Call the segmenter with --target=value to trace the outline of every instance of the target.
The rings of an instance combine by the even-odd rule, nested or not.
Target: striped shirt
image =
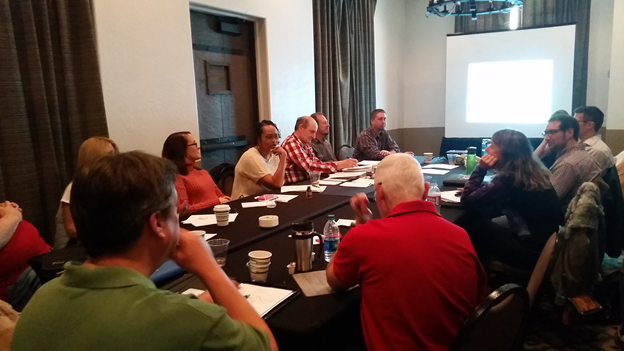
[[[304,180],[309,179],[309,171],[317,171],[323,173],[334,173],[338,171],[338,169],[335,162],[322,162],[315,156],[311,145],[302,143],[293,133],[286,138],[281,145],[286,152],[285,183],[288,184],[296,183]]]

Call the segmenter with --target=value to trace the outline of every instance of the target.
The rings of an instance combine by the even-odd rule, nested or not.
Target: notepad
[[[333,292],[331,288],[327,282],[326,273],[325,269],[322,271],[313,271],[311,272],[294,274],[293,277],[303,292],[306,297],[318,296],[323,295],[327,295]]]
[[[353,181],[340,184],[340,186],[349,187],[365,188],[370,186],[374,184],[374,179],[369,179],[361,178],[359,179],[353,180]]]
[[[243,283],[239,285],[238,290],[241,295],[246,296],[247,300],[258,314],[263,317],[268,313],[286,300],[291,296],[297,293],[295,290],[292,290],[262,286],[251,284]],[[205,290],[194,289],[186,289],[182,294],[200,296]]]
[[[342,219],[338,219],[336,222],[337,225],[340,226],[350,227],[353,225],[355,225],[355,220]]]
[[[197,227],[217,224],[216,218],[215,214],[206,214],[202,215],[194,215],[190,216],[187,220],[181,222],[187,224],[191,224]],[[239,213],[229,213],[229,222],[234,222],[238,214]]]
[[[460,203],[461,199],[461,196],[455,195],[459,192],[456,190],[452,190],[454,191],[447,191],[441,192],[441,199],[446,202],[455,203]]]
[[[356,171],[354,172],[348,172],[334,173],[330,175],[329,175],[327,179],[344,178],[352,178],[361,176],[365,174],[366,174],[366,172],[360,171]]]
[[[433,169],[429,168],[430,169],[422,169],[422,173],[424,174],[437,175],[444,175],[448,173],[450,171],[448,170]]]
[[[283,192],[281,193],[288,192],[305,192],[307,189],[309,185],[293,185],[291,186],[282,186],[281,191]],[[326,188],[326,186],[320,186],[318,187],[314,186],[310,186],[312,191],[318,193],[323,192]]]
[[[460,166],[455,165],[445,164],[431,164],[429,165],[421,167],[424,169],[430,169],[432,168],[437,169],[441,169],[450,170],[458,167]]]
[[[358,163],[358,165],[374,166],[379,164],[380,162],[381,161],[367,160],[363,160]]]

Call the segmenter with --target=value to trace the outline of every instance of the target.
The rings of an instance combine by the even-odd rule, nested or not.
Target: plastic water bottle
[[[341,235],[338,227],[335,221],[335,215],[327,215],[328,220],[325,225],[323,233],[324,249],[324,253],[325,259],[328,263],[332,259],[336,252],[341,238]]]
[[[432,182],[429,187],[429,193],[428,191],[427,201],[429,201],[433,203],[437,212],[440,213],[441,199],[441,192],[437,184],[438,183]]]
[[[470,176],[472,172],[476,166],[476,147],[468,147],[467,149],[466,164],[466,176]]]

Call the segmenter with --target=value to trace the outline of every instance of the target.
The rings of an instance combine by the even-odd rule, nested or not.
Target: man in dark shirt
[[[327,139],[327,135],[329,134],[329,129],[330,125],[326,117],[320,112],[316,112],[310,115],[317,123],[318,127],[315,137],[311,142],[311,145],[314,151],[315,156],[322,162],[326,162],[337,161],[333,148],[331,144]]]
[[[353,157],[360,161],[365,160],[381,160],[388,155],[401,152],[397,144],[391,137],[385,129],[387,117],[384,109],[377,109],[372,111],[370,117],[370,127],[361,132],[357,138]],[[406,153],[413,155],[410,151]]]

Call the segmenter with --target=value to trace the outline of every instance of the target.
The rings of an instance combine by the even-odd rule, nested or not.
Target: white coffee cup
[[[432,161],[433,157],[433,153],[424,153],[424,162],[426,163],[430,163]]]
[[[216,205],[213,209],[216,217],[218,227],[219,226],[226,226],[229,224],[229,220],[230,206],[226,204],[221,204],[220,205]]]

